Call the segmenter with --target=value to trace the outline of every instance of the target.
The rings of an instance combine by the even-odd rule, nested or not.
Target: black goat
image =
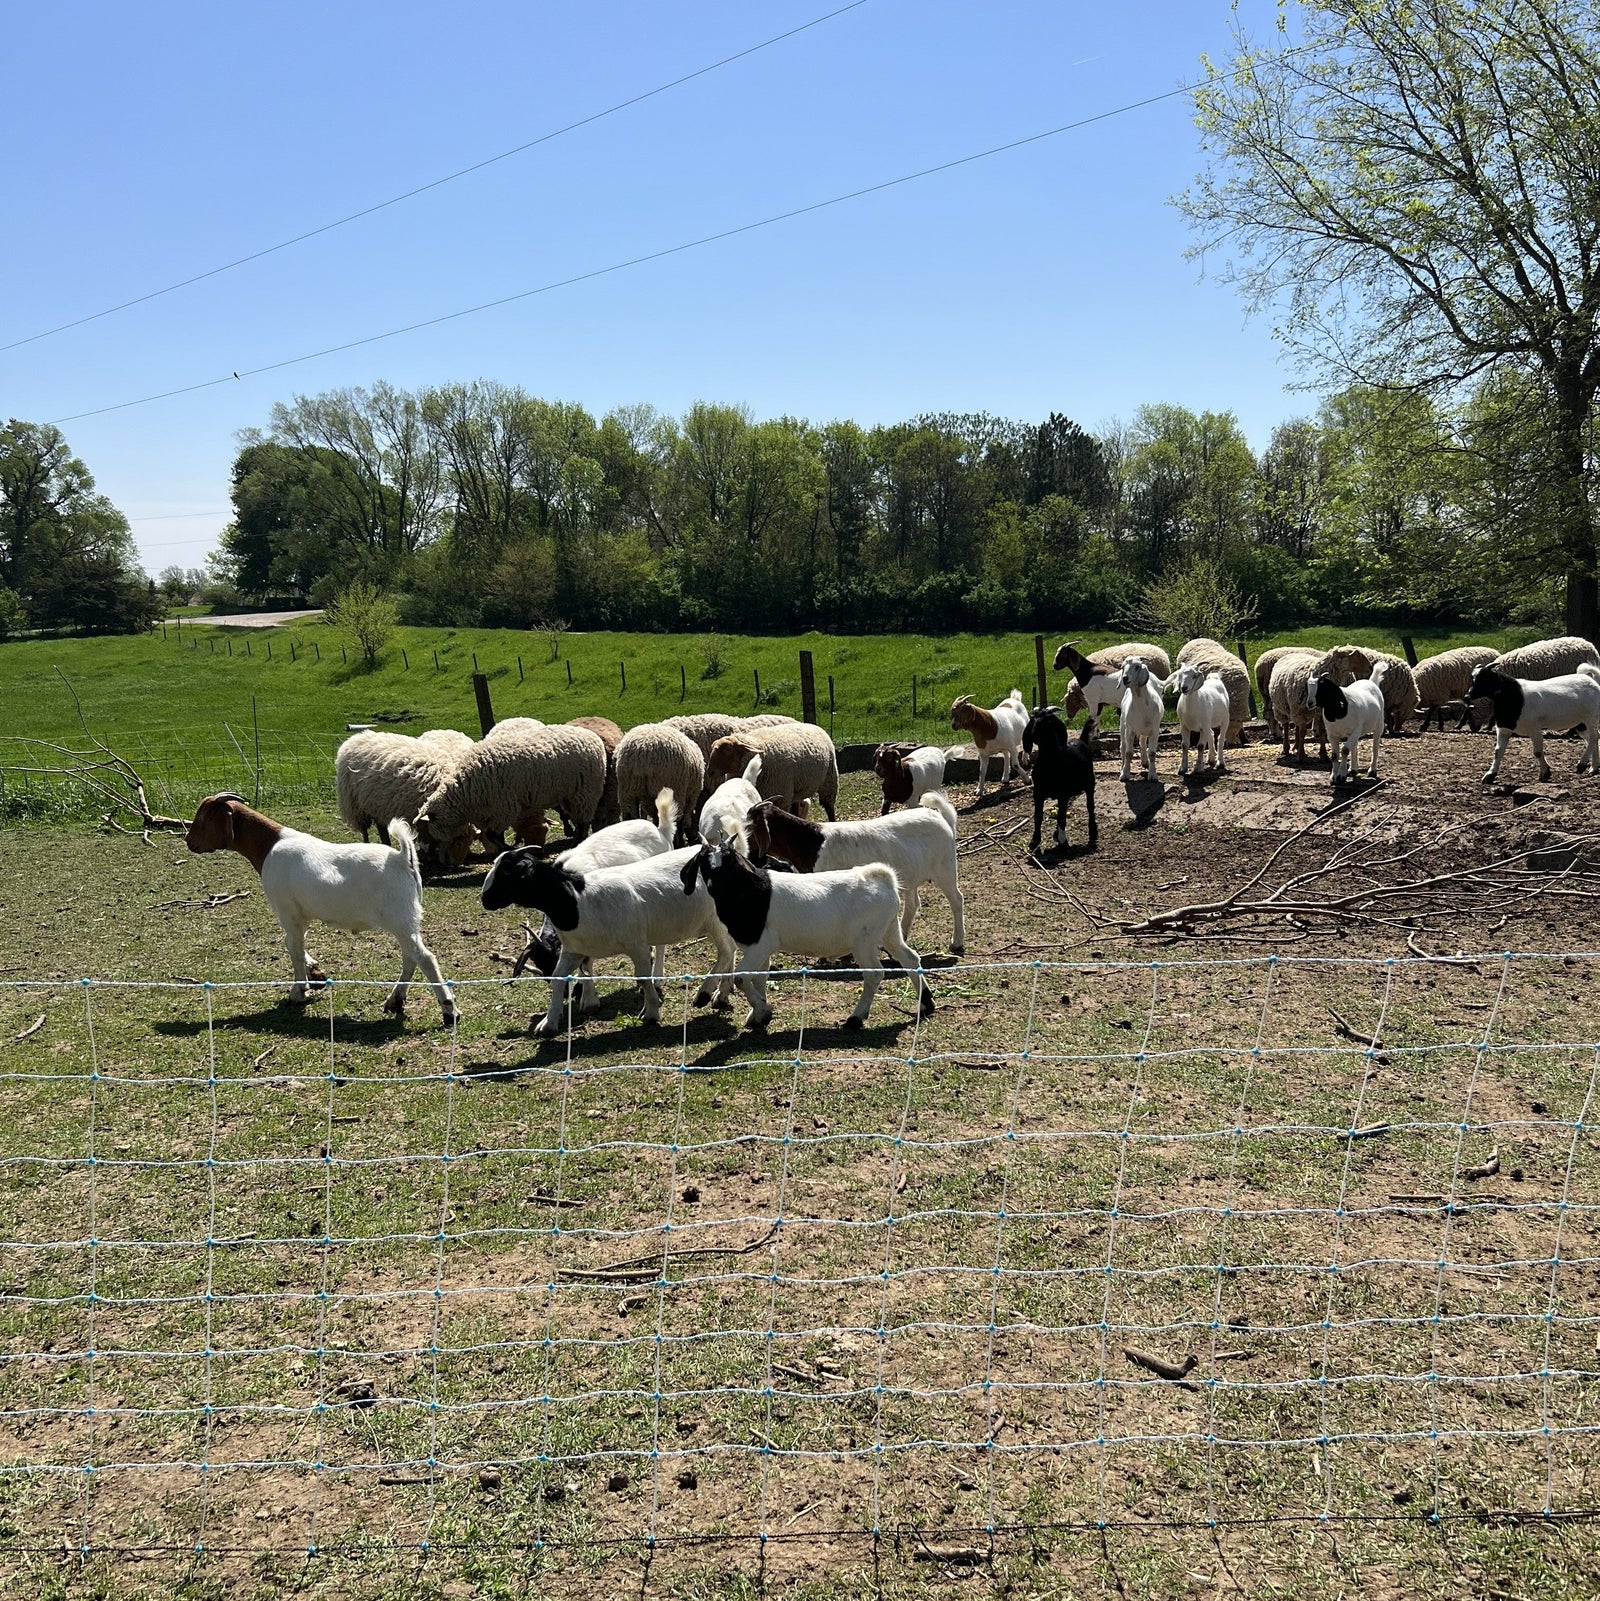
[[[1043,816],[1046,804],[1052,798],[1058,802],[1055,841],[1058,847],[1066,843],[1065,815],[1068,803],[1079,794],[1086,798],[1089,848],[1097,844],[1098,830],[1095,812],[1095,758],[1098,753],[1097,733],[1092,720],[1078,737],[1070,734],[1054,706],[1034,709],[1023,732],[1022,750],[1030,757],[1034,807],[1034,826],[1030,849],[1034,853],[1040,850]]]

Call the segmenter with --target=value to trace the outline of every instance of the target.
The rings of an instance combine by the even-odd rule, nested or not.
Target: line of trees
[[[385,384],[303,397],[274,408],[269,429],[244,435],[233,473],[234,522],[224,533],[216,567],[246,598],[298,594],[323,602],[357,580],[395,591],[408,622],[526,626],[558,617],[575,626],[746,631],[1047,626],[1100,623],[1130,615],[1151,580],[1200,561],[1252,596],[1263,623],[1371,618],[1492,624],[1560,615],[1558,505],[1562,463],[1541,420],[1537,382],[1494,375],[1451,411],[1421,393],[1354,387],[1333,394],[1314,415],[1283,422],[1258,455],[1232,414],[1153,404],[1094,434],[1059,413],[1033,424],[981,415],[927,415],[887,426],[755,419],[741,407],[701,402],[677,418],[637,405],[604,415],[492,381],[408,393]]]

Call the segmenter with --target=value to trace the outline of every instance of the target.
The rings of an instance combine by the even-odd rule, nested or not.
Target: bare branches
[[[147,843],[149,829],[186,832],[188,820],[156,814],[149,802],[144,781],[135,768],[90,731],[78,695],[58,666],[54,671],[72,696],[83,733],[103,760],[84,763],[78,760],[60,769],[43,769],[76,781],[108,803],[110,808],[101,820],[108,826],[127,832],[116,821],[117,812],[129,812],[138,818]],[[77,758],[84,754],[41,739],[37,744],[67,758]]]

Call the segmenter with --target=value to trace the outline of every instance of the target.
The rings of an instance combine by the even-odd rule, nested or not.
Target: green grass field
[[[564,635],[557,660],[541,635],[516,631],[406,629],[397,631],[374,670],[358,661],[342,632],[317,621],[266,631],[186,621],[144,637],[16,641],[0,648],[0,824],[89,814],[93,799],[40,771],[54,761],[34,740],[83,747],[82,731],[65,677],[79,697],[89,729],[135,763],[153,786],[152,800],[176,813],[217,787],[255,794],[258,760],[263,802],[312,804],[331,793],[331,755],[351,722],[370,722],[413,734],[431,727],[480,728],[471,682],[474,663],[486,674],[497,716],[530,715],[553,721],[598,712],[628,726],[685,711],[801,711],[799,651],[813,653],[820,719],[838,741],[946,737],[949,702],[962,692],[990,705],[1016,685],[1032,699],[1035,674],[1033,637],[1027,634],[762,637],[593,633]],[[1249,655],[1286,642],[1331,645],[1352,639],[1398,652],[1400,639],[1391,632],[1325,627],[1251,639]],[[1490,636],[1436,632],[1413,635],[1419,655],[1475,641],[1507,648],[1534,636],[1524,630]],[[1122,636],[1091,632],[1074,636],[1091,650]],[[1050,673],[1052,694],[1060,697],[1065,676]]]

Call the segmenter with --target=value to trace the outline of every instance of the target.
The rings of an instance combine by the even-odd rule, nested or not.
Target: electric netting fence
[[[7,984],[0,992],[0,1178],[9,1204],[0,1256],[5,1500],[13,1550],[325,1552],[504,1540],[530,1549],[714,1539],[754,1542],[1069,1527],[1590,1515],[1600,1320],[1600,1118],[1593,955],[1502,954],[1455,962],[1349,959],[971,964],[931,972],[939,1010],[919,1021],[891,976],[862,1035],[839,1029],[855,980],[837,972],[793,972],[778,983],[773,1031],[753,1040],[689,1002],[699,978],[668,979],[664,1028],[631,1022],[632,980],[604,979],[601,1013],[543,1046],[521,1033],[548,996],[543,981],[458,983],[462,1020],[448,1028],[419,986],[409,1029],[380,1018],[383,984],[335,982],[294,1013],[277,985]]]

